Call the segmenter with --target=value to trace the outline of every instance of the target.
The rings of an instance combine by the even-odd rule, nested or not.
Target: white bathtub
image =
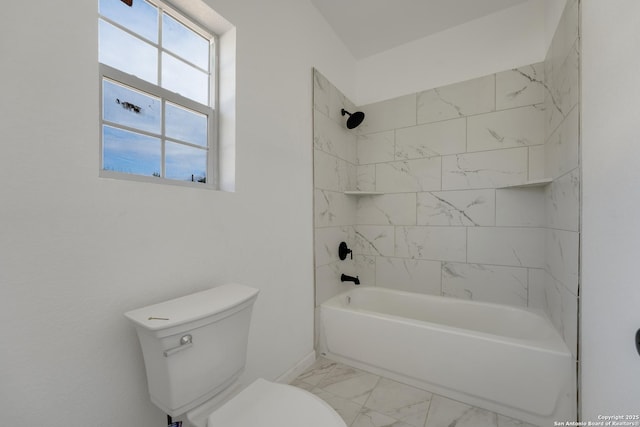
[[[464,402],[538,425],[553,425],[553,421],[575,420],[575,367],[569,350],[547,317],[531,310],[501,305],[398,291],[375,287],[361,287],[334,297],[321,305],[320,351],[329,358],[358,367]]]

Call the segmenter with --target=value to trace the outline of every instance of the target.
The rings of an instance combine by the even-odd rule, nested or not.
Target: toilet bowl
[[[238,380],[245,366],[249,327],[252,309],[259,290],[238,284],[228,284],[128,312],[124,315],[134,323],[143,353],[150,397],[151,401],[172,417],[186,415],[187,420],[195,427],[347,427],[339,415],[326,403],[314,395],[300,388],[258,379],[238,393]]]
[[[341,417],[325,402],[309,392],[290,385],[275,383],[262,379],[258,379],[217,409],[208,414],[198,410],[187,413],[187,418],[194,427],[254,427],[258,426],[275,427],[347,427]]]

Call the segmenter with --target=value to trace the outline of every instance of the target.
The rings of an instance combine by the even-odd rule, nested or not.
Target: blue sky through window
[[[109,126],[103,125],[103,169],[111,171],[127,173],[148,176],[160,176],[161,170],[161,152],[160,139],[116,128]]]
[[[171,138],[176,139],[205,147],[207,146],[207,117],[204,115],[173,104],[167,101],[165,108],[166,117],[165,130],[167,136]]]
[[[150,176],[161,176],[161,101],[157,98],[105,79],[103,83],[103,119],[115,124],[156,134],[157,138],[108,126],[103,126],[103,168],[106,170]],[[167,137],[193,144],[201,145],[203,149],[167,142],[165,152],[166,178],[191,181],[191,175],[195,175],[195,180],[206,177],[207,149],[207,130],[208,124],[206,116],[178,105],[166,102],[165,132]]]
[[[138,77],[154,84],[158,84],[158,52],[155,47],[129,34],[102,20],[99,21],[99,38],[100,42],[99,55],[99,61],[103,63]]]
[[[125,126],[134,128],[154,133],[159,135],[161,132],[161,99],[145,94],[138,91],[105,79],[103,82],[103,118],[108,121]]]
[[[179,57],[183,58],[204,70],[209,71],[209,41],[203,37],[186,27],[165,13],[163,15],[163,24],[162,41],[163,47]]]
[[[164,177],[170,179],[205,182],[207,174],[209,121],[207,115],[168,101],[121,83],[104,78],[102,83],[103,141],[103,170],[149,176],[163,176],[162,155],[164,149]],[[99,0],[99,14],[141,37],[141,39],[115,26],[103,19],[99,19],[99,61],[112,67],[184,96],[204,105],[209,105],[209,95],[210,41],[163,12],[160,21],[158,8],[145,0],[135,0],[131,8],[119,0]],[[172,53],[162,52],[162,75],[158,76],[158,38],[160,23],[163,25],[161,47]],[[196,146],[180,144],[179,140]],[[183,59],[196,66],[189,65]],[[168,138],[176,141],[162,140]]]
[[[166,178],[173,179],[184,181],[200,181],[206,177],[206,151],[201,149],[174,143],[167,142],[165,151],[166,155],[165,165],[166,167]]]
[[[99,0],[99,13],[103,16],[117,23],[152,42],[157,44],[158,38],[158,9],[146,1],[136,0],[131,7],[119,0]]]

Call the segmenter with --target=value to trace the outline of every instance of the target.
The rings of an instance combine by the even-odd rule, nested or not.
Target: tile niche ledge
[[[524,183],[498,187],[498,189],[507,189],[524,188],[539,187],[543,187],[549,184],[554,180],[550,178],[545,178],[541,179],[528,181]]]

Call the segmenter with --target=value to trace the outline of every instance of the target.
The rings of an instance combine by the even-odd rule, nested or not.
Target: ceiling
[[[311,0],[312,4],[317,8],[357,60],[361,59],[392,48],[442,31],[522,3],[529,0]]]

